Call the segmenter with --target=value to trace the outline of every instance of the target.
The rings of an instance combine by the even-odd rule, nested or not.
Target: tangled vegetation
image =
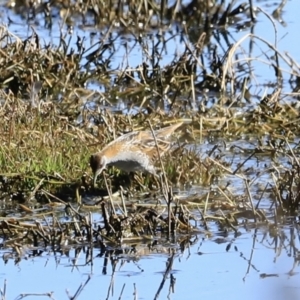
[[[34,20],[51,29],[56,18],[51,12],[55,7],[60,13],[62,20],[59,42],[55,45],[42,43],[42,38],[32,29],[31,37],[24,39],[19,38],[2,25],[0,29],[0,74],[1,95],[0,118],[0,181],[1,201],[10,207],[11,203],[19,203],[18,209],[25,216],[21,219],[9,216],[9,210],[3,211],[1,231],[7,236],[30,244],[61,247],[67,234],[71,244],[88,242],[104,248],[108,244],[117,244],[124,240],[152,238],[167,233],[169,237],[177,231],[188,234],[198,232],[199,228],[209,235],[209,222],[217,222],[221,230],[238,230],[238,225],[246,219],[268,223],[269,216],[259,207],[264,196],[273,202],[274,214],[296,213],[299,207],[300,166],[298,158],[300,129],[299,96],[299,65],[291,57],[277,51],[277,36],[274,43],[253,34],[245,34],[238,42],[230,43],[229,28],[245,28],[254,22],[253,7],[248,3],[235,8],[233,2],[226,7],[223,1],[213,6],[208,5],[210,1],[190,1],[184,5],[179,1],[168,7],[168,1],[137,1],[46,2],[15,5],[10,1],[7,7],[14,7],[15,13],[27,16],[28,21]],[[173,150],[163,160],[165,172],[160,181],[148,174],[136,174],[128,181],[128,175],[110,167],[100,180],[98,188],[93,188],[89,160],[90,155],[123,133],[147,128],[149,120],[154,128],[160,128],[177,121],[185,122],[180,134],[175,137]],[[254,66],[265,64],[274,71],[274,77],[270,79],[265,93],[261,92]],[[256,42],[267,49],[259,54],[266,58],[263,63],[251,52],[246,54],[242,44],[246,42],[253,48]],[[90,34],[98,38],[89,40],[74,33],[73,26],[92,27],[95,31]],[[174,189],[191,189],[195,184],[202,187],[203,193],[183,197],[174,193]],[[95,228],[89,211],[100,210],[103,216],[103,223]],[[72,220],[71,224],[59,224],[56,214],[63,210]],[[137,47],[143,61],[136,66],[128,63]],[[180,41],[181,50],[168,55],[170,41]],[[261,190],[251,185],[264,174],[268,178]],[[236,190],[229,178],[241,181],[244,185],[241,192]],[[136,197],[144,197],[146,204],[130,204]],[[52,226],[47,223],[43,217],[50,215]],[[124,54],[116,66],[115,60],[120,53]],[[222,34],[226,45],[218,43]],[[38,217],[42,219],[38,222],[31,222]],[[71,42],[75,36],[77,43]],[[194,209],[200,217],[193,214]]]

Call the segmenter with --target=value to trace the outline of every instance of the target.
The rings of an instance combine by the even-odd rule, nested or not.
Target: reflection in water
[[[288,225],[275,227],[266,223],[259,228],[248,228],[248,224],[244,224],[239,230],[240,234],[234,236],[230,233],[217,234],[209,239],[199,236],[192,239],[184,239],[181,244],[160,244],[154,243],[146,245],[124,245],[120,248],[101,250],[96,247],[85,246],[73,249],[72,247],[53,252],[51,250],[38,252],[32,250],[23,255],[22,259],[12,250],[3,252],[2,280],[7,279],[7,299],[12,299],[23,293],[48,293],[52,290],[54,299],[66,299],[66,288],[69,295],[77,295],[79,299],[136,299],[185,299],[187,292],[190,299],[223,299],[224,293],[230,295],[230,299],[238,299],[242,297],[246,299],[283,299],[287,296],[292,297],[287,299],[295,299],[300,296],[300,291],[298,285],[299,254],[298,223],[292,223]],[[36,284],[38,279],[32,274],[43,274],[43,280]],[[10,258],[15,258],[15,264]]]

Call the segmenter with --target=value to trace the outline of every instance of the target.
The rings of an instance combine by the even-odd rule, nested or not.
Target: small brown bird
[[[99,152],[90,156],[90,165],[93,172],[94,186],[98,176],[106,166],[114,166],[122,170],[129,172],[133,172],[137,171],[146,172],[156,175],[156,171],[154,165],[155,161],[158,157],[157,149],[153,135],[151,131],[147,130],[148,131],[134,131],[123,135],[111,142]],[[159,150],[161,156],[170,149],[171,145],[169,138],[174,131],[183,124],[182,122],[154,131],[155,136]]]

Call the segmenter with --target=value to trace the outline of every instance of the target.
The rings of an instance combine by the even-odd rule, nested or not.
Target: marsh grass
[[[299,141],[300,131],[298,98],[299,94],[299,65],[290,57],[277,50],[277,35],[273,44],[254,34],[246,34],[240,39],[219,52],[217,47],[221,28],[226,41],[230,40],[225,27],[241,13],[244,21],[239,26],[253,24],[254,15],[235,8],[233,2],[226,6],[223,1],[213,7],[205,5],[210,1],[192,1],[179,7],[180,1],[169,7],[166,1],[129,1],[100,1],[68,4],[52,1],[51,5],[59,8],[63,21],[62,27],[67,24],[69,31],[61,31],[58,46],[42,45],[40,37],[33,31],[31,37],[23,40],[13,34],[4,26],[0,26],[0,71],[1,100],[0,113],[0,181],[1,201],[18,200],[18,208],[23,214],[23,219],[3,217],[1,230],[7,237],[38,247],[50,245],[59,249],[68,239],[72,245],[82,241],[106,250],[107,245],[114,247],[125,241],[151,240],[158,236],[172,240],[179,233],[187,236],[195,231],[209,234],[211,224],[217,223],[221,231],[233,230],[236,234],[246,218],[252,225],[271,221],[260,206],[265,194],[275,208],[272,221],[277,225],[280,215],[296,214],[299,208]],[[110,167],[99,180],[97,190],[92,187],[91,173],[88,163],[90,155],[124,133],[134,130],[149,129],[149,122],[155,130],[177,121],[184,121],[180,136],[174,137],[174,148],[161,160],[163,177],[159,179],[147,174],[135,174],[131,177]],[[76,45],[69,45],[73,34],[70,25],[74,19],[86,26],[87,21],[103,29],[100,39],[87,47],[79,36]],[[144,63],[132,66],[127,63],[131,51],[126,42],[118,46],[126,51],[118,68],[112,68],[112,61],[118,57],[116,42],[130,32],[134,47],[141,51]],[[262,89],[252,66],[253,61],[274,70],[267,92],[251,94],[253,84],[256,91]],[[13,9],[27,12],[30,19],[45,13],[44,24],[51,27],[53,15],[47,13],[47,6],[26,7],[26,1]],[[174,54],[170,63],[163,63],[168,41],[176,37],[181,41],[182,51]],[[265,61],[245,51],[242,43],[260,44]],[[268,174],[270,179],[261,191],[253,187],[262,174]],[[96,209],[103,217],[103,222],[94,226],[90,212]],[[150,202],[137,203],[133,201],[141,192],[148,193]],[[242,181],[242,193],[229,182],[224,182],[224,177]],[[62,210],[71,220],[69,224],[58,221],[57,216]],[[188,190],[186,197],[181,197],[172,191],[175,187]],[[189,190],[195,185],[202,187],[201,193],[194,195]],[[90,82],[97,82],[100,91],[93,91],[88,88]],[[52,217],[41,225],[36,219],[42,220],[46,214]],[[14,250],[18,258],[23,257],[16,244]],[[288,94],[282,90],[285,82],[289,90]],[[179,29],[175,22],[184,21]],[[85,198],[95,200],[86,204]],[[247,11],[254,9],[248,4]],[[42,205],[37,210],[33,205]],[[206,143],[203,152],[201,146]]]

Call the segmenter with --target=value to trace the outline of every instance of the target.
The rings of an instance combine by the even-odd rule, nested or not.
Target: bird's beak
[[[96,185],[97,178],[99,174],[99,173],[97,170],[93,175],[93,186],[95,189]]]
[[[96,182],[99,175],[103,170],[105,168],[101,168],[101,169],[96,170],[93,175],[93,186],[95,189],[96,185]]]

